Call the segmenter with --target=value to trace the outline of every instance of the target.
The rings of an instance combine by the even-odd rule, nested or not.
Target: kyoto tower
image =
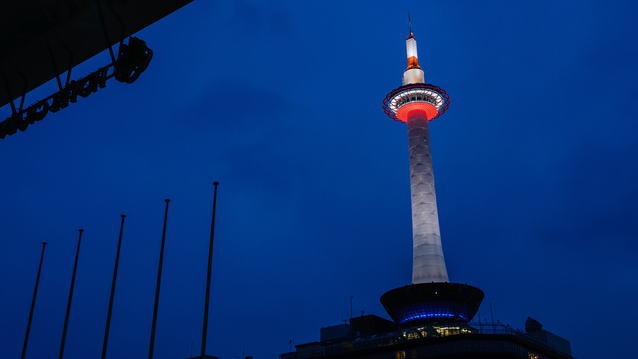
[[[443,114],[448,108],[450,101],[449,97],[443,89],[425,82],[424,72],[419,64],[416,39],[410,26],[409,34],[406,41],[407,59],[407,67],[403,73],[402,86],[389,93],[383,101],[383,110],[390,118],[407,124],[411,196],[413,244],[412,284],[391,290],[381,297],[381,301],[391,317],[401,326],[449,324],[462,324],[470,321],[478,309],[483,298],[483,292],[479,289],[468,285],[449,282],[442,248],[429,137],[429,122]]]

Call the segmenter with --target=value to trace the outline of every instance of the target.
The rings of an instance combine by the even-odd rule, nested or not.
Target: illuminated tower
[[[544,329],[538,321],[528,318],[524,332],[500,323],[469,323],[478,310],[484,295],[480,289],[469,285],[449,282],[441,244],[429,136],[429,122],[443,114],[448,109],[449,97],[441,88],[426,83],[424,73],[419,64],[415,37],[410,29],[406,43],[408,65],[403,74],[402,86],[389,93],[383,102],[383,109],[390,118],[407,124],[413,230],[413,250],[412,283],[389,291],[381,296],[381,302],[394,322],[375,315],[362,315],[340,324],[321,328],[319,341],[296,345],[295,350],[281,355],[279,359],[342,359],[346,358],[365,359],[472,359],[485,358],[516,359],[572,359],[570,342]]]
[[[476,314],[484,293],[479,289],[468,285],[448,282],[448,276],[443,254],[439,225],[432,160],[429,137],[429,122],[443,114],[447,110],[450,100],[446,92],[437,86],[425,83],[424,72],[419,64],[416,40],[411,30],[406,40],[407,60],[407,67],[404,71],[402,86],[389,93],[383,101],[384,112],[391,118],[407,124],[410,174],[413,242],[412,284],[392,290],[382,296],[381,301],[392,318],[401,325],[416,322],[467,322]]]

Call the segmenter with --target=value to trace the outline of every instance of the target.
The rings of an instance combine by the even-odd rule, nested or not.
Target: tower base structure
[[[413,284],[390,290],[381,296],[381,302],[392,319],[399,325],[403,327],[409,327],[419,325],[446,324],[464,324],[469,322],[477,312],[484,296],[483,290],[466,284],[442,282],[425,283]]]

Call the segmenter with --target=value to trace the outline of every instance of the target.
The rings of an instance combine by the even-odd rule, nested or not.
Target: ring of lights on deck
[[[385,98],[383,102],[383,109],[387,116],[395,120],[403,122],[396,114],[402,106],[415,102],[427,103],[433,106],[437,112],[430,120],[442,115],[449,107],[450,99],[447,93],[442,89],[436,86],[429,84],[414,84],[402,86],[389,93]]]

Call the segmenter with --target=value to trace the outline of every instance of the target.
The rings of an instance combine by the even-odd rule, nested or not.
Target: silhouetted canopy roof
[[[7,104],[10,98],[19,98],[23,92],[28,92],[67,70],[106,49],[109,43],[114,44],[191,2],[191,0],[7,0],[0,2],[0,106]],[[97,4],[101,4],[102,18]]]

